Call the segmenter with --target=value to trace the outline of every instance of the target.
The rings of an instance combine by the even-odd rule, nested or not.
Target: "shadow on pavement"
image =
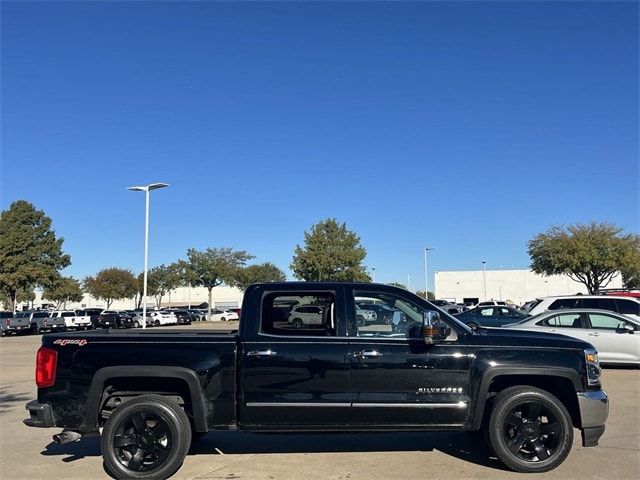
[[[100,437],[96,436],[81,439],[80,441],[64,444],[59,444],[52,442],[46,446],[44,451],[41,452],[41,455],[50,456],[65,456],[62,459],[63,462],[72,462],[87,457],[101,456]],[[58,433],[57,431],[53,433]]]
[[[8,387],[0,388],[0,414],[3,414],[22,404],[26,401],[32,399],[31,394],[25,393],[11,393],[8,391]]]
[[[490,452],[484,442],[482,435],[468,434],[462,432],[424,433],[361,433],[265,434],[238,432],[212,432],[199,439],[192,447],[189,455],[226,454],[249,454],[351,452],[438,451],[459,459],[475,464],[502,470],[507,470]],[[64,456],[62,462],[72,462],[83,458],[101,455],[100,437],[89,437],[73,443],[59,445],[51,442],[41,454],[48,456]]]
[[[214,454],[218,450],[225,454],[262,454],[281,453],[366,452],[421,451],[427,452],[438,451],[462,460],[479,465],[503,470],[507,470],[493,455],[485,444],[482,434],[470,434],[461,432],[361,433],[265,434],[238,432],[211,432],[192,445],[190,454]]]

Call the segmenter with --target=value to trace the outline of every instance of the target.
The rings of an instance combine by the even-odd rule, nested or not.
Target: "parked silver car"
[[[599,359],[602,364],[619,364],[640,365],[640,322],[634,318],[607,311],[594,309],[564,309],[545,312],[515,324],[505,325],[505,328],[548,332],[566,335],[586,341],[595,346],[599,353]]]

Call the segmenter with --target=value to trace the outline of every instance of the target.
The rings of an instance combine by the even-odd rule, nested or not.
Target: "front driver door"
[[[444,426],[454,427],[463,425],[467,417],[469,405],[469,394],[468,390],[470,361],[464,336],[465,329],[457,327],[446,341],[435,345],[426,345],[421,335],[423,312],[436,309],[410,293],[400,293],[395,289],[386,290],[375,286],[364,285],[349,290],[350,294],[345,295],[350,324],[349,359],[351,367],[352,409],[351,424],[364,428]],[[358,326],[355,304],[364,305],[374,303],[393,311],[391,326],[380,320]]]

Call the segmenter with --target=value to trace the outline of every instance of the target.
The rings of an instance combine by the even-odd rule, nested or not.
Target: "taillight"
[[[50,387],[55,383],[57,360],[57,351],[44,347],[40,347],[37,353],[36,364],[36,381],[37,387],[41,388]]]
[[[7,326],[7,328],[10,324],[10,320],[6,319],[8,320],[5,320],[5,326]]]

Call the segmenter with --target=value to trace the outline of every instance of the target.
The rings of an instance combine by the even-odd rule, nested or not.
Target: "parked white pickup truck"
[[[68,330],[88,330],[91,326],[91,322],[90,317],[86,316],[78,316],[75,311],[69,310],[61,310],[59,311],[55,311],[51,313],[50,318],[55,320],[61,318],[64,320],[65,328]]]

